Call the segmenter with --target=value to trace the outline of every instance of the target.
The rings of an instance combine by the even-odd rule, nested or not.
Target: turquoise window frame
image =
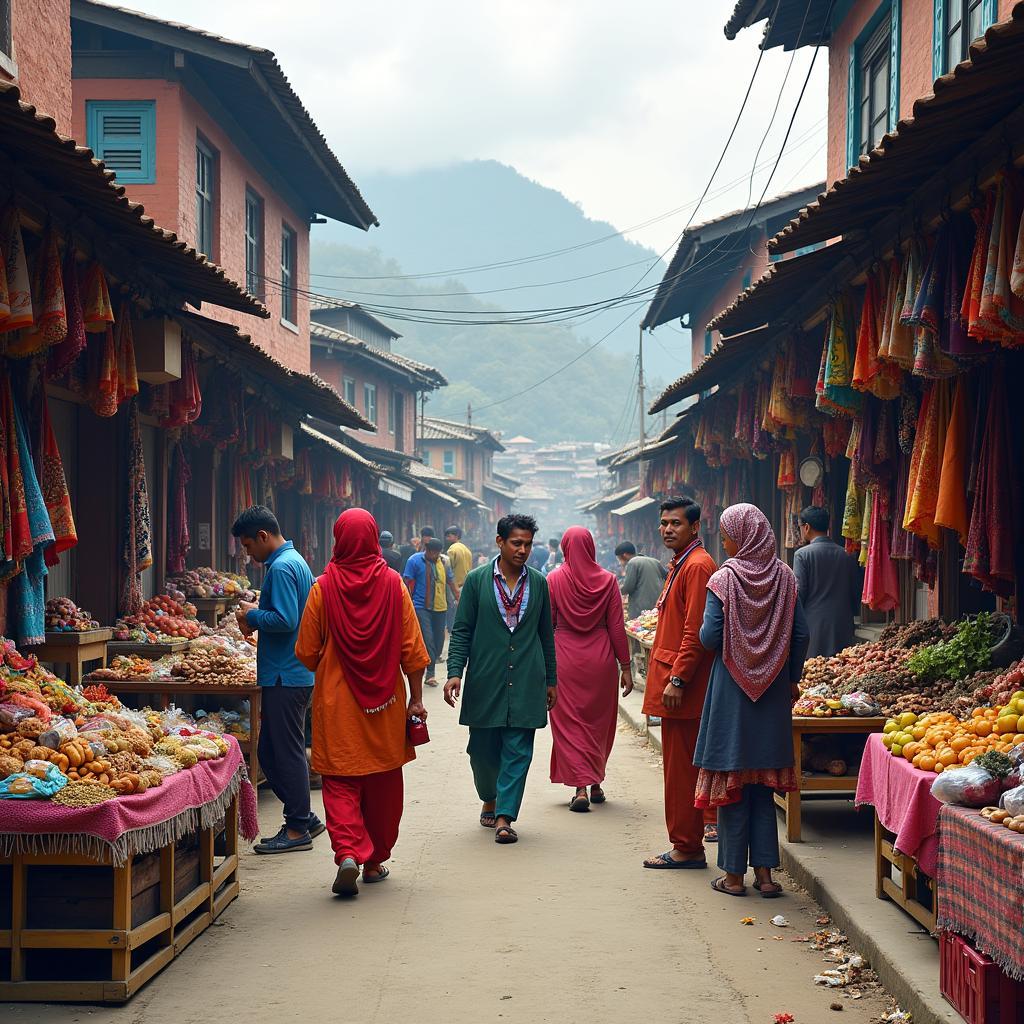
[[[851,168],[857,164],[859,155],[860,89],[859,60],[861,48],[878,27],[882,18],[888,16],[890,21],[890,78],[888,124],[888,131],[893,131],[899,121],[901,37],[901,0],[883,0],[856,39],[849,47],[848,61],[847,126],[847,168]]]
[[[933,0],[933,79],[938,79],[945,73],[946,57],[945,0]],[[982,8],[984,25],[982,29],[986,30],[998,20],[998,0],[983,0]]]
[[[87,100],[86,105],[86,126],[87,144],[98,159],[104,160],[107,148],[122,148],[139,145],[141,167],[139,171],[116,171],[116,180],[123,184],[154,184],[156,180],[156,100],[123,101]],[[141,114],[139,139],[104,134],[102,127],[103,114]]]
[[[704,339],[704,354],[709,355],[713,348],[713,335],[711,330],[705,330]]]

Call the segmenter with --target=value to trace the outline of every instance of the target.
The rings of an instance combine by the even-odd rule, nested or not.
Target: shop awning
[[[402,501],[411,502],[413,495],[413,488],[407,486],[393,479],[386,476],[381,476],[378,482],[378,489],[383,492]]]
[[[633,486],[608,495],[602,495],[580,504],[578,507],[580,511],[588,512],[592,512],[602,508],[619,504],[627,499],[631,498],[637,494],[639,487]]]
[[[504,487],[496,483],[488,482],[483,484],[484,491],[489,491],[508,500],[515,500],[517,496],[517,491],[509,487]]]
[[[315,441],[328,447],[368,470],[375,473],[380,471],[380,467],[365,458],[353,449],[339,441],[324,434],[306,423],[299,423],[300,431]]]
[[[650,460],[678,443],[678,437],[668,437],[656,440],[645,445],[642,452],[639,448],[631,454],[615,463],[615,468],[619,468],[625,465],[637,462]]]
[[[978,154],[964,152],[988,136],[993,175],[1008,159],[1007,139],[1019,141],[1024,120],[1021,104],[1024,93],[1024,3],[1015,4],[1008,21],[997,23],[970,47],[970,58],[934,83],[934,93],[914,102],[913,116],[900,121],[895,131],[830,188],[769,242],[770,252],[786,252],[835,237],[863,233],[891,214],[923,215],[930,212],[919,203],[907,204],[913,194],[931,181],[935,188],[934,212],[939,213],[952,185],[959,181],[980,183]]]
[[[746,372],[751,366],[751,361],[759,358],[762,352],[767,353],[767,348],[778,333],[775,329],[765,326],[723,340],[702,362],[697,369],[685,375],[669,386],[655,401],[648,412],[654,414],[684,399],[728,382],[734,375]]]
[[[656,504],[656,499],[652,497],[648,496],[647,497],[639,498],[617,508],[611,509],[610,514],[618,516],[626,516]]]

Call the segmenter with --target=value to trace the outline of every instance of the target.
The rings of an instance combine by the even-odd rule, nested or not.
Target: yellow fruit
[[[917,723],[911,731],[914,740],[922,740],[925,736],[928,729],[927,725]]]
[[[917,721],[917,714],[910,712],[905,712],[898,716],[897,720],[900,726],[904,728],[914,725]]]
[[[889,734],[897,732],[899,729],[899,724],[894,720],[889,718],[882,730],[883,734]]]
[[[894,733],[884,733],[882,736],[882,743],[887,749],[892,747],[894,738]]]
[[[1004,714],[997,719],[995,730],[997,734],[1015,734],[1017,731],[1019,716],[1015,714]]]
[[[903,748],[902,744],[893,743],[890,749],[892,754],[895,756],[901,756],[902,754]]]

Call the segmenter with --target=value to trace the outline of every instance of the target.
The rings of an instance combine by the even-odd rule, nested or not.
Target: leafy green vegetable
[[[1013,764],[1007,754],[996,750],[990,750],[975,758],[971,763],[987,770],[994,776],[1001,779],[1006,777],[1013,769]]]
[[[922,648],[911,656],[907,664],[909,670],[926,683],[941,679],[960,681],[976,672],[986,669],[990,663],[990,649],[996,638],[997,631],[988,613],[981,613],[975,618],[965,620],[951,639]]]

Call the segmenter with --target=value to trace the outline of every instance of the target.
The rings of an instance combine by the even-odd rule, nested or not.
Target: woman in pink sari
[[[558,701],[550,715],[553,745],[550,774],[553,783],[575,787],[570,809],[579,812],[589,811],[590,803],[604,803],[606,798],[601,786],[615,736],[617,720],[617,682],[626,696],[633,688],[621,595],[615,577],[596,564],[594,538],[584,527],[571,527],[560,541],[565,562],[548,576],[557,658]]]

